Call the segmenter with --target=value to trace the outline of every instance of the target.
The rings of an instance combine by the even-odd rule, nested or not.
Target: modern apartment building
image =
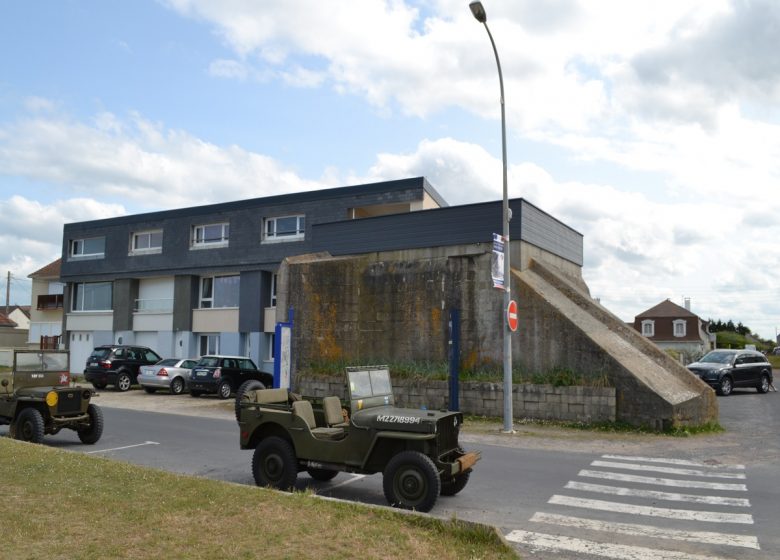
[[[66,224],[64,228],[60,278],[64,311],[64,342],[71,352],[71,371],[80,373],[93,347],[110,343],[146,345],[167,357],[195,357],[209,353],[238,354],[251,356],[261,368],[272,372],[276,307],[276,273],[283,258],[328,250],[328,244],[341,245],[345,240],[331,230],[327,239],[318,240],[313,233],[316,225],[443,208],[448,205],[423,177],[306,192]],[[43,294],[47,304],[58,294]],[[354,235],[345,229],[343,236]],[[356,246],[354,238],[347,245]]]

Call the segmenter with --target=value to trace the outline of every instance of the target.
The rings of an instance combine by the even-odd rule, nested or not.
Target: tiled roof
[[[0,327],[8,327],[13,328],[17,326],[17,323],[12,320],[5,315],[4,313],[0,312]]]
[[[28,275],[28,278],[47,277],[59,278],[60,274],[61,258],[60,258],[50,263],[38,270]]]
[[[643,318],[647,317],[651,318],[668,317],[680,318],[685,317],[699,317],[683,307],[676,304],[667,299],[655,306],[637,315],[637,318]]]

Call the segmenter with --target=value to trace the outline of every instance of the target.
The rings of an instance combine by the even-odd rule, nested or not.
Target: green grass
[[[566,368],[557,368],[543,372],[526,372],[516,368],[513,371],[513,383],[546,384],[557,386],[576,386],[611,387],[607,374],[601,372],[588,374],[579,373]],[[427,380],[446,381],[449,377],[449,365],[445,362],[394,362],[375,360],[370,363],[387,364],[394,380]],[[298,368],[298,375],[326,376],[344,376],[344,368],[363,364],[344,362],[314,362]],[[481,368],[465,369],[460,371],[459,378],[461,382],[485,382],[498,383],[503,381],[503,369],[499,366],[486,366]]]
[[[292,558],[339,559],[350,557],[371,558],[448,558],[501,559],[517,558],[513,550],[505,544],[494,530],[458,521],[403,514],[392,510],[316,499],[309,493],[281,493],[259,488],[173,474],[100,458],[0,438],[0,470],[3,474],[3,541],[0,548],[2,558],[27,559],[140,559],[174,558],[186,560],[209,559]],[[246,454],[248,470],[252,453]]]

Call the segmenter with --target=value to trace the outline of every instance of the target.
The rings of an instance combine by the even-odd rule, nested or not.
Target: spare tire
[[[266,388],[264,384],[257,380],[248,380],[241,384],[236,393],[235,402],[235,417],[238,422],[240,419],[241,403],[245,395],[250,391],[264,389]]]

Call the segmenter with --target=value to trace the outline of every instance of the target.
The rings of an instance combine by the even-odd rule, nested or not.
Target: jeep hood
[[[384,430],[426,433],[434,433],[437,422],[443,418],[451,417],[453,422],[457,422],[458,426],[462,424],[462,414],[458,412],[400,408],[392,406],[379,406],[353,412],[351,420],[354,425],[358,427]]]

